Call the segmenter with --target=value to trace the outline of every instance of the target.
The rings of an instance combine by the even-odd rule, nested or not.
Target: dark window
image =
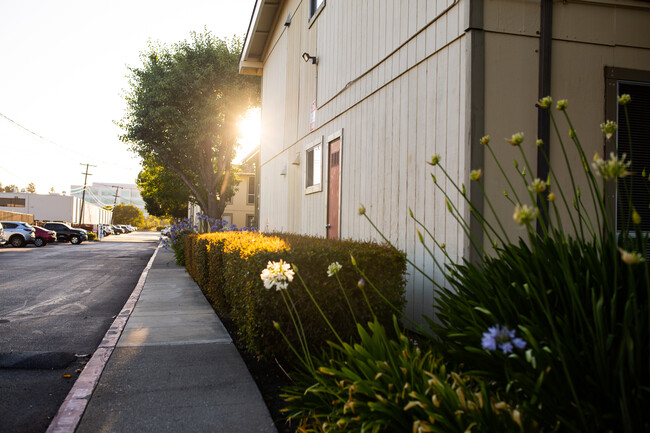
[[[12,197],[4,197],[0,198],[0,206],[9,207],[25,207],[25,200],[24,198]]]
[[[5,229],[13,229],[17,227],[17,224],[13,223],[5,223],[7,222],[3,223],[2,224]]]
[[[310,8],[310,12],[309,17],[311,18],[318,10],[323,4],[325,0],[309,0]]]
[[[650,232],[650,192],[647,179],[642,179],[641,174],[650,175],[650,83],[618,81],[618,95],[627,94],[631,95],[631,102],[625,107],[619,106],[617,116],[617,155],[620,159],[624,153],[627,160],[632,162],[630,170],[634,174],[618,180],[617,191],[617,231],[631,226],[632,206],[641,217],[641,230]],[[627,107],[627,117],[624,111]]]
[[[251,227],[255,227],[255,219],[254,215],[246,215],[246,226],[250,228]]]
[[[248,179],[248,189],[247,204],[255,204],[255,177],[251,175]]]

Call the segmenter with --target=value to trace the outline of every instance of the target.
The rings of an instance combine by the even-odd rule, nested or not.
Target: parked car
[[[171,235],[171,226],[166,226],[168,227],[163,228],[160,235],[170,237]]]
[[[73,228],[68,225],[64,223],[58,222],[49,222],[45,223],[43,227],[48,230],[56,231],[57,240],[60,242],[69,242],[73,244],[80,244],[88,239],[86,230],[82,229]]]
[[[4,231],[4,236],[13,247],[23,247],[28,243],[33,243],[35,238],[34,234],[35,230],[30,224],[24,222],[14,221],[1,221]]]
[[[104,236],[108,236],[114,234],[112,227],[109,225],[103,225],[103,232]]]
[[[2,224],[0,224],[0,246],[4,245],[7,241],[4,236],[4,230]]]
[[[125,233],[124,229],[116,225],[112,225],[111,228],[113,229],[114,233],[114,234],[119,235]]]
[[[35,230],[35,238],[33,242],[36,247],[41,247],[47,245],[47,243],[56,242],[57,240],[57,236],[55,231],[50,230],[37,226],[32,226]]]

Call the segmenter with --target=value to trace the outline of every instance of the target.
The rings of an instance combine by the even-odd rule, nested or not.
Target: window
[[[309,13],[310,20],[316,14],[320,12],[321,7],[324,6],[325,0],[309,0],[310,10],[310,15]]]
[[[231,225],[232,223],[232,214],[222,214],[222,215],[221,219],[227,222],[228,225]]]
[[[246,226],[250,228],[252,227],[256,227],[255,220],[255,216],[253,215],[247,214],[246,217]]]
[[[9,207],[25,207],[25,200],[24,198],[12,197],[2,197],[4,198],[0,198],[0,206]]]
[[[650,173],[650,123],[650,83],[623,81],[618,81],[618,95],[627,94],[631,95],[631,103],[627,105],[629,130],[626,125],[626,117],[623,107],[619,107],[617,115],[617,156],[627,155],[627,160],[633,162],[629,171],[636,174],[643,173]],[[639,176],[634,175],[617,180],[617,231],[631,226],[631,210],[629,204],[641,215],[641,230],[650,232],[650,199],[647,187],[647,183],[640,180]]]
[[[640,174],[644,172],[650,172],[650,149],[647,144],[650,140],[650,75],[650,71],[643,71],[619,68],[605,68],[606,82],[606,119],[616,121],[618,126],[615,139],[606,142],[605,155],[615,153],[620,159],[624,153],[627,161],[632,161],[629,169],[634,175],[620,179],[615,183],[610,181],[606,185],[607,200],[610,216],[616,223],[616,229],[620,231],[631,227],[632,207],[641,217],[641,231],[650,232],[650,196],[646,187],[647,183],[642,181]],[[629,94],[632,101],[625,107],[618,105],[618,95]],[[626,119],[625,108],[628,114]],[[626,123],[629,122],[629,130]]]
[[[230,196],[227,200],[226,198],[226,205],[232,205],[233,203],[233,199],[234,195]]]
[[[248,179],[248,189],[247,204],[251,205],[256,203],[255,202],[255,187],[256,181],[254,176],[250,176]]]
[[[305,185],[306,193],[310,193],[317,192],[322,190],[322,144],[320,139],[318,141],[311,144],[311,147],[307,148],[305,158]]]

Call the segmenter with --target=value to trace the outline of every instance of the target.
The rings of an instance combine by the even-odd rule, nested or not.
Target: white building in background
[[[62,221],[73,224],[110,224],[112,215],[112,212],[106,210],[101,207],[86,201],[83,210],[83,216],[81,210],[81,199],[77,197],[54,194],[10,193],[0,192],[0,210],[33,215],[35,220],[40,221]]]
[[[113,206],[113,204],[123,204],[137,206],[146,216],[145,203],[141,196],[136,184],[114,183],[94,183],[86,186],[85,201],[92,203],[101,207],[106,206]],[[82,198],[83,194],[83,185],[71,185],[71,195],[75,197]]]

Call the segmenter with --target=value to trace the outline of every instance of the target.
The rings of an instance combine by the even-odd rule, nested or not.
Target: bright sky
[[[152,39],[169,45],[189,38],[191,31],[201,32],[205,28],[220,37],[243,36],[247,30],[255,0],[115,0],[108,2],[81,0],[0,0],[0,181],[4,187],[12,183],[23,189],[31,182],[35,183],[38,193],[47,193],[53,186],[56,192],[69,191],[72,184],[83,184],[86,162],[91,164],[88,182],[133,183],[140,169],[138,159],[118,137],[122,131],[113,122],[121,119],[125,112],[123,91],[128,89],[127,66],[140,66],[139,54],[147,49],[147,42]],[[259,127],[249,120],[246,130],[254,132],[253,136],[243,138],[243,154],[259,141]]]

